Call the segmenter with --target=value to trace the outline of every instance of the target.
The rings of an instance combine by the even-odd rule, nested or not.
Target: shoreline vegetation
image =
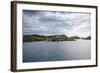
[[[69,37],[65,35],[52,35],[48,36],[44,35],[32,34],[34,35],[23,35],[23,42],[27,42],[40,41],[55,41],[53,42],[60,41],[75,41],[77,39],[90,40],[91,40],[91,36],[89,36],[85,38],[84,37],[80,38],[79,36],[73,36]]]

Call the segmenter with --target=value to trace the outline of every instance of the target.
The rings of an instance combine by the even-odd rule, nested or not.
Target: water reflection
[[[23,62],[32,62],[47,61],[54,61],[69,60],[79,60],[90,59],[91,57],[91,41],[89,40],[79,40],[75,41],[71,41],[55,42],[48,42],[44,41],[38,42],[27,42],[23,43]]]

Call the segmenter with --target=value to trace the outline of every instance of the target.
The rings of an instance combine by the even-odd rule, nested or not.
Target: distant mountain
[[[80,39],[80,37],[78,36],[73,36],[69,38],[76,39]]]
[[[89,36],[85,38],[84,37],[80,38],[79,36],[75,36],[69,37],[65,35],[49,35],[51,36],[44,35],[40,35],[35,34],[31,35],[23,35],[23,42],[27,42],[38,41],[74,41],[78,39],[89,40],[91,39],[91,36]]]
[[[86,39],[90,40],[91,38],[91,36],[89,36],[83,39]]]
[[[86,37],[85,38],[83,37],[80,38],[86,40],[91,40],[91,36]]]
[[[65,35],[54,35],[48,36],[44,35],[40,35],[34,34],[36,35],[24,35],[23,37],[23,41],[26,42],[39,41],[74,41],[74,39],[73,38],[69,38]]]

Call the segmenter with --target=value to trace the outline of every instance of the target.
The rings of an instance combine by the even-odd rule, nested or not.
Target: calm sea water
[[[91,40],[79,40],[75,41],[68,41],[52,42],[43,41],[37,42],[24,42],[23,45],[23,62],[33,62],[48,61],[54,61],[69,60],[81,60],[90,59],[91,57]]]

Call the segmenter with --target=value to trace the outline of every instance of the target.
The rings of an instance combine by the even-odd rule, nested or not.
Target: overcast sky
[[[44,11],[28,10],[23,10],[23,34],[26,35],[36,34],[47,35],[60,35],[64,34],[68,36],[75,36],[86,37],[90,35],[91,35],[91,13],[86,13],[82,12],[84,13],[80,12],[82,13],[78,12],[69,12],[53,11]]]

